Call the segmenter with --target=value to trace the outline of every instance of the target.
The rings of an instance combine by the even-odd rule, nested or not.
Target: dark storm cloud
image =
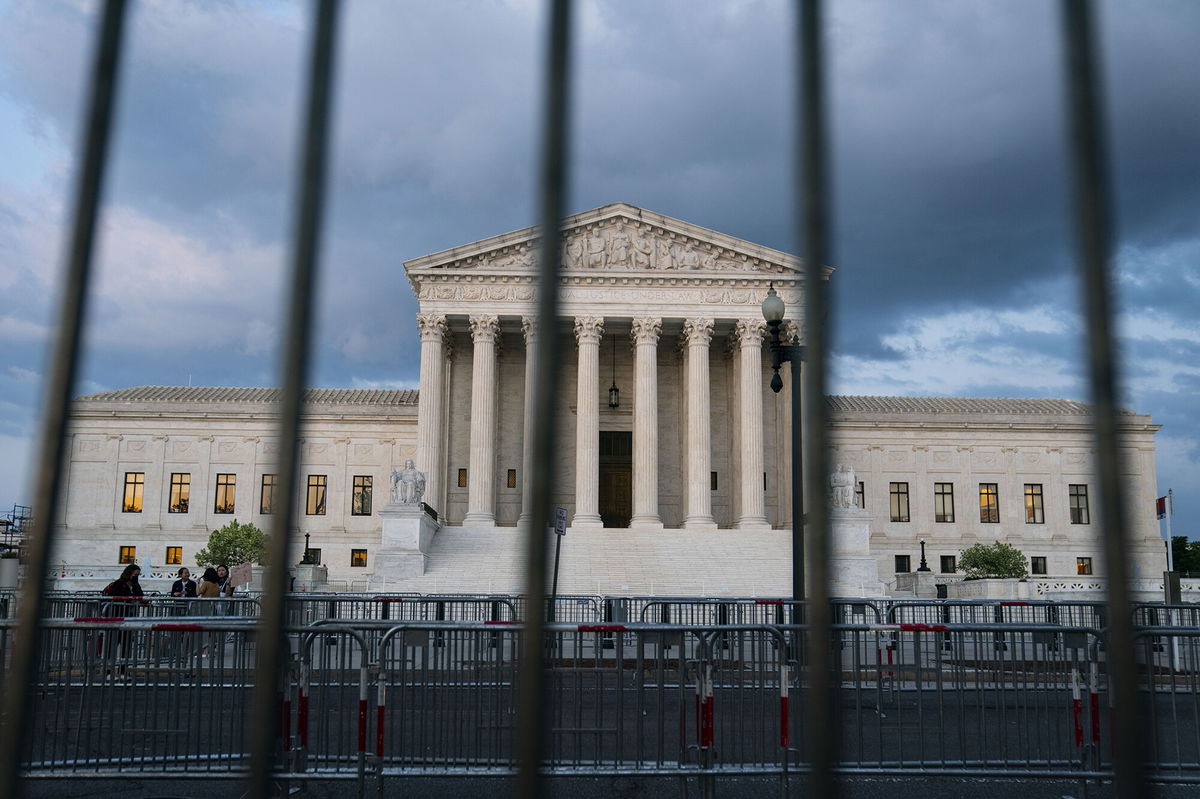
[[[1065,144],[1058,6],[1038,0],[981,1],[828,3],[835,235],[833,252],[838,391],[1084,396]],[[274,380],[308,6],[287,3],[142,3],[132,13],[87,377],[112,388],[135,383],[266,383]],[[320,287],[314,382],[323,385],[411,384],[418,374],[412,300],[402,261],[532,223],[542,38],[541,3],[507,2],[347,3],[340,40],[334,144]],[[775,248],[796,251],[792,223],[790,3],[616,2],[578,3],[570,212],[622,200]],[[1200,6],[1190,2],[1107,2],[1099,7],[1113,157],[1120,306],[1130,326],[1124,349],[1131,401],[1165,425],[1159,479],[1196,483],[1199,428],[1186,409],[1195,396],[1200,241]],[[74,143],[93,6],[14,1],[0,21],[0,94],[25,111],[31,136],[55,142],[65,162]],[[46,190],[25,195],[0,183],[0,236],[8,261],[0,260],[0,285],[17,301],[0,328],[16,337],[0,387],[37,372],[55,261],[49,253],[66,187],[65,167],[46,176]],[[23,399],[12,416],[34,413]]]

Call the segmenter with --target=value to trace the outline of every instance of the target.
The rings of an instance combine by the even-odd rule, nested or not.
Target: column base
[[[767,531],[773,529],[765,517],[744,517],[737,522],[736,529],[750,531]]]
[[[600,514],[582,513],[576,513],[571,520],[569,527],[579,529],[603,529],[603,522]]]
[[[495,518],[494,514],[482,513],[468,513],[464,518],[462,522],[462,526],[467,527],[476,527],[495,526]]]
[[[629,529],[634,530],[660,530],[664,529],[664,525],[660,517],[648,515],[644,516],[635,516],[631,520],[629,524]]]
[[[690,530],[715,531],[719,528],[712,516],[697,517],[689,517],[684,520],[683,529]]]

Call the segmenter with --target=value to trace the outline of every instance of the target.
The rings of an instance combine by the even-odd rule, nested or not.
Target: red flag
[[[1157,519],[1161,520],[1167,516],[1167,497],[1165,496],[1157,498],[1156,503]]]

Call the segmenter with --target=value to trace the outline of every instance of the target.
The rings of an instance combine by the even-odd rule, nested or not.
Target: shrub
[[[249,562],[263,565],[267,547],[267,536],[252,523],[240,524],[236,519],[225,526],[211,533],[207,546],[197,552],[196,563],[201,566],[210,566],[223,565],[232,566]]]
[[[965,573],[965,579],[970,580],[989,578],[1024,578],[1028,576],[1027,560],[1022,552],[1009,544],[997,541],[991,545],[978,543],[960,552],[957,564],[957,570]]]

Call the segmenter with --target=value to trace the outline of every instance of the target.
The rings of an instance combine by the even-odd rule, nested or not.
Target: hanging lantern
[[[616,337],[614,334],[612,341],[612,384],[609,390],[609,407],[615,409],[619,407],[620,399],[620,393],[615,381],[615,365],[616,353],[615,349]]]

